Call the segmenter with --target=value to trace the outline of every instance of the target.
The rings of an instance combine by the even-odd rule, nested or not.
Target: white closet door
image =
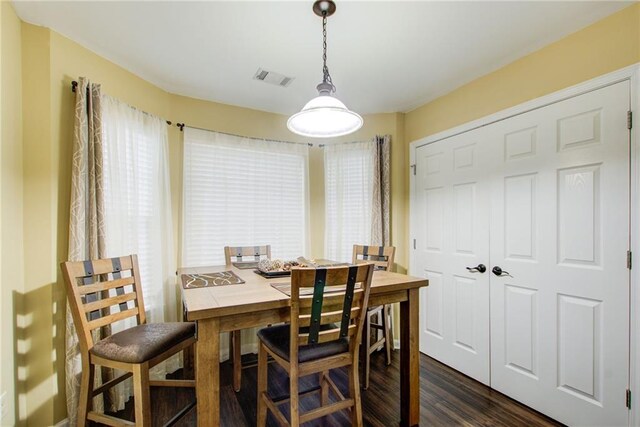
[[[490,195],[488,158],[483,146],[487,144],[480,132],[473,132],[421,147],[416,150],[416,176],[414,198],[414,216],[417,232],[412,271],[429,279],[429,286],[421,291],[420,345],[421,351],[488,385],[489,383],[489,272],[470,271],[465,267],[475,267],[482,263],[488,268],[489,244],[489,220],[488,211]]]
[[[626,113],[629,107],[629,82],[622,82],[491,125],[487,147],[492,151],[494,176],[491,193],[491,267],[499,266],[512,276],[491,274],[491,386],[496,389],[562,422],[573,425],[619,426],[628,425],[628,411],[625,405],[625,392],[628,384],[629,328],[629,272],[626,265],[626,253],[629,247],[629,132],[626,125]]]

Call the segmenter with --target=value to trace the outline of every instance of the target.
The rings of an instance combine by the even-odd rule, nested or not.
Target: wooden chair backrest
[[[232,262],[253,261],[258,261],[265,258],[267,259],[271,259],[271,245],[264,245],[262,246],[252,246],[236,247],[226,246],[224,247],[225,259],[225,263],[229,266]],[[243,257],[253,257],[249,259]],[[232,258],[236,258],[233,261]]]
[[[136,254],[122,257],[74,262],[65,262],[60,265],[66,285],[68,300],[82,351],[88,351],[94,346],[93,331],[102,327],[102,334],[101,339],[108,335],[112,324],[134,316],[139,324],[144,324],[146,320],[138,263]]]
[[[291,360],[297,360],[298,345],[316,344],[336,340],[340,338],[349,338],[351,351],[359,341],[368,301],[374,265],[370,263],[343,267],[333,267],[313,269],[301,268],[293,268],[291,276]]]
[[[376,269],[380,269],[390,271],[393,266],[396,248],[393,246],[377,246],[355,245],[353,247],[353,252],[352,263],[357,264],[365,262],[374,262]]]

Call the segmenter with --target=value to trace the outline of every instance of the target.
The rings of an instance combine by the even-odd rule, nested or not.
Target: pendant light
[[[326,62],[327,55],[326,28],[327,18],[335,12],[336,6],[332,0],[316,0],[313,6],[314,13],[322,18],[323,36],[323,81],[317,85],[318,96],[309,101],[300,111],[289,118],[287,124],[288,129],[294,133],[309,137],[318,137],[325,138],[346,135],[356,131],[362,127],[363,123],[362,117],[349,109],[338,99],[332,95],[336,90],[331,78]]]

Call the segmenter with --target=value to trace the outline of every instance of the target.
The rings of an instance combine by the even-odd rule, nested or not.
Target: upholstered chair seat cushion
[[[195,324],[191,322],[168,322],[166,323],[142,324],[114,334],[96,343],[90,351],[93,355],[115,361],[130,363],[142,363],[150,360],[184,340],[193,337],[195,333]]]
[[[257,334],[260,340],[277,355],[287,361],[289,361],[290,355],[290,324],[283,324],[261,329]],[[324,343],[308,345],[300,345],[298,352],[298,362],[302,363],[323,358],[350,351],[348,339],[343,338],[337,340]],[[302,333],[304,328],[300,328]]]

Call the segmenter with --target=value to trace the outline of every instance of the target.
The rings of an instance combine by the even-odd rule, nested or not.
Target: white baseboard
[[[69,425],[69,420],[70,419],[66,418],[62,420],[61,421],[54,425],[54,427],[68,427]]]
[[[394,349],[400,349],[400,340],[398,339],[394,339],[393,341]]]

